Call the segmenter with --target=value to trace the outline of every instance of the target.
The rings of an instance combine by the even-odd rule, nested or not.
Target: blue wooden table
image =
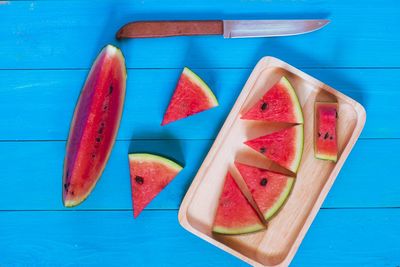
[[[400,90],[400,1],[337,1],[213,0],[134,0],[120,1],[99,1],[0,1],[0,124],[0,266],[245,266],[242,262],[183,230],[178,224],[177,210],[188,187],[253,67],[262,56],[271,55],[286,61],[359,101],[367,109],[367,122],[360,139],[349,157],[293,261],[293,266],[400,266],[400,183],[398,150],[400,146],[399,104]],[[74,209],[64,209],[61,200],[61,177],[65,144],[73,109],[91,63],[101,48],[108,43],[117,44],[125,53],[128,70],[128,83],[125,108],[117,141],[103,176],[86,202]],[[330,18],[332,23],[318,32],[294,37],[226,40],[220,37],[187,37],[139,40],[117,42],[114,38],[115,30],[130,20],[179,19],[215,19],[219,18],[233,19],[288,18]],[[185,169],[151,204],[136,221],[132,215],[127,153],[133,151],[162,152],[184,163]],[[220,107],[164,127],[159,126],[171,93],[183,66],[190,66],[212,87],[220,102]]]

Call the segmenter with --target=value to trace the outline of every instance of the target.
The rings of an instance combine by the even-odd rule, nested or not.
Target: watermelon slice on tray
[[[124,57],[119,49],[111,45],[107,45],[100,53],[94,63],[89,73],[75,109],[70,129],[65,155],[63,177],[63,202],[66,207],[72,207],[78,205],[86,199],[95,186],[103,171],[110,155],[118,130],[122,113],[124,101],[126,84],[126,73]]]
[[[248,120],[256,120],[272,122],[281,122],[302,124],[304,121],[302,112],[300,104],[297,96],[292,86],[286,77],[282,77],[273,87],[268,90],[260,100],[241,117],[241,119]]]
[[[291,171],[296,173],[300,164],[301,159],[303,151],[304,136],[303,131],[303,125],[297,125],[266,135],[247,141],[244,143],[258,152],[262,154],[271,160]]]
[[[132,197],[135,219],[141,212],[171,181],[171,180],[175,178],[182,169],[180,165],[166,158],[157,155],[141,153],[134,154],[129,154],[130,175],[131,179]]]
[[[315,157],[319,159],[329,160],[335,162],[337,161],[338,149],[337,142],[336,125],[338,116],[337,107],[337,103],[321,102],[316,102],[315,105]]]
[[[185,67],[181,75],[174,93],[167,108],[161,125],[165,125],[180,119],[182,119],[195,114],[212,108],[218,106],[218,102],[215,96],[209,87],[203,80],[187,67]]]
[[[239,171],[251,193],[254,200],[263,216],[266,221],[270,219],[282,206],[290,193],[294,183],[294,178],[282,174],[236,162],[235,165]]]
[[[221,193],[213,226],[213,232],[223,234],[239,234],[255,232],[264,228],[264,227],[257,213],[241,191],[231,174],[228,172],[226,176],[224,185]]]

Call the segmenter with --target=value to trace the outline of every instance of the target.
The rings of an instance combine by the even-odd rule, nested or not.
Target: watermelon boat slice
[[[171,182],[178,174],[182,169],[180,165],[166,158],[157,155],[141,153],[134,154],[129,154],[129,160],[131,183],[133,207],[134,207],[134,217],[136,218],[147,205]]]
[[[185,67],[181,75],[174,93],[167,108],[161,125],[164,125],[209,109],[218,106],[218,102],[215,96],[209,87],[203,80],[187,67]]]
[[[94,63],[86,80],[84,87],[81,92],[73,117],[70,129],[66,150],[66,154],[64,162],[63,181],[63,202],[66,207],[76,206],[85,200],[95,186],[104,169],[110,155],[118,130],[122,113],[124,101],[126,84],[126,71],[124,58],[120,50],[113,46],[108,45],[101,52]]]
[[[258,120],[272,122],[281,122],[302,124],[304,121],[301,107],[297,96],[292,86],[286,77],[282,77],[273,87],[268,90],[260,100],[241,117],[242,119],[247,120]]]
[[[222,192],[219,201],[212,231],[215,233],[228,234],[239,234],[255,232],[264,228],[264,227],[257,213],[241,191],[229,171],[226,176]]]
[[[282,174],[259,168],[236,162],[235,165],[236,166],[248,187],[256,204],[267,222],[282,206],[290,193],[294,183],[294,178]]]
[[[245,142],[245,144],[278,164],[295,173],[296,173],[300,164],[301,159],[303,151],[304,136],[303,135],[303,125],[297,125],[273,133],[250,140]]]
[[[328,160],[336,162],[337,160],[338,151],[337,138],[336,127],[338,115],[337,103],[321,102],[316,102],[315,105],[315,157],[319,159]]]

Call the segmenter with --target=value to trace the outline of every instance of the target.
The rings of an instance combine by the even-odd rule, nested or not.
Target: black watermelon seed
[[[71,183],[65,183],[64,186],[65,191],[67,191],[68,192],[70,184]]]
[[[263,111],[267,109],[268,108],[268,104],[265,102],[264,102],[261,107],[261,111],[262,109]]]
[[[260,185],[262,186],[266,186],[267,182],[268,182],[266,178],[264,178],[260,181]]]
[[[98,131],[99,134],[102,134],[103,132],[104,127],[100,127]]]
[[[333,140],[333,138],[334,137],[330,136],[330,140]]]
[[[70,194],[73,195],[74,195],[74,191],[71,191]]]
[[[104,127],[106,125],[104,124],[106,123],[102,122],[100,123],[101,127]]]
[[[329,137],[329,133],[327,132],[324,137],[324,139],[327,139]]]
[[[318,133],[318,137],[321,137],[321,133],[319,131]]]
[[[93,152],[91,155],[92,158],[95,158],[96,156],[95,152],[94,154]]]
[[[109,88],[109,96],[111,94],[113,90],[113,86],[111,85]]]
[[[66,176],[68,179],[69,175],[69,168],[66,172]]]
[[[266,152],[266,148],[265,147],[261,147],[259,151],[260,151],[260,153],[264,154]]]
[[[96,139],[96,142],[100,142],[101,140],[100,136],[99,138],[98,136]]]
[[[138,176],[137,177],[136,175],[135,180],[138,184],[143,184],[144,183],[144,179],[142,177]]]

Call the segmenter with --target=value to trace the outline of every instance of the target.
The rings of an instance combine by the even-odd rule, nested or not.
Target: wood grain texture
[[[126,141],[118,141],[114,148],[104,173],[90,197],[81,205],[73,209],[131,209],[128,162],[127,157],[128,151],[162,153],[182,163],[185,167],[181,174],[174,179],[148,207],[148,209],[177,209],[186,191],[213,142],[209,140],[136,140],[132,142]],[[65,148],[65,142],[0,142],[0,181],[2,185],[0,189],[0,210],[64,210],[61,200],[61,181],[62,167]],[[396,148],[400,147],[400,139],[386,140],[359,140],[340,173],[323,206],[325,208],[361,208],[400,207],[400,198],[398,194],[399,177],[395,174],[398,167],[397,152]]]
[[[162,118],[182,69],[167,70],[128,70],[127,89],[124,112],[118,136],[118,140],[141,139],[211,139],[215,137],[248,77],[251,69],[193,69],[211,86],[219,101],[219,107],[201,113],[184,120],[178,121],[164,127],[160,126]],[[87,70],[38,70],[32,71],[24,70],[0,71],[0,114],[13,114],[13,116],[0,116],[0,140],[66,140],[72,115],[78,96],[87,74]],[[392,122],[393,114],[400,113],[400,107],[397,103],[400,93],[397,89],[400,69],[385,70],[367,69],[318,69],[306,69],[304,71],[355,99],[364,105],[368,114],[367,123],[361,137],[368,138],[400,138],[400,125]]]
[[[260,0],[187,0],[105,0],[93,2],[92,1],[0,1],[0,152],[0,266],[189,266],[245,266],[245,264],[184,231],[178,224],[176,211],[161,211],[157,209],[176,209],[224,120],[256,62],[263,56],[273,54],[359,101],[367,108],[368,118],[362,137],[345,164],[323,206],[302,244],[291,266],[396,266],[400,264],[399,231],[399,209],[381,207],[400,207],[397,152],[400,148],[400,126],[393,122],[393,115],[400,112],[398,102],[399,94],[398,85],[400,54],[399,14],[400,2],[396,0],[348,2],[325,0],[264,1]],[[61,202],[61,177],[64,148],[73,109],[88,70],[99,51],[108,42],[123,48],[129,69],[127,100],[118,139],[131,141],[118,141],[103,177],[90,197],[77,211],[63,209]],[[158,39],[116,41],[114,35],[121,25],[134,20],[177,19],[222,19],[292,19],[327,18],[333,21],[325,28],[312,34],[282,38],[225,40],[221,37],[177,37]],[[185,171],[171,183],[135,222],[132,218],[126,153],[130,150],[158,152],[171,156],[186,166]],[[181,70],[186,65],[194,69],[212,87],[220,102],[220,107],[163,128],[159,124]]]
[[[155,211],[142,213],[136,221],[128,211],[96,212],[0,212],[0,266],[56,266],[90,266],[94,265],[113,266],[246,266],[244,263],[211,245],[191,235],[177,224],[177,211]],[[400,246],[398,240],[400,233],[400,209],[395,209],[355,210],[321,210],[298,252],[291,266],[333,266],[396,266],[400,261]],[[377,231],[377,226],[381,227],[382,231]]]
[[[400,3],[395,0],[388,0],[377,2],[373,0],[358,1],[350,4],[333,0],[279,1],[224,0],[217,3],[212,0],[199,1],[190,0],[183,3],[179,0],[173,0],[166,2],[162,0],[143,1],[139,0],[125,0],[121,1],[106,0],[95,3],[72,1],[13,1],[6,5],[0,5],[0,16],[2,24],[0,31],[0,69],[55,68],[89,68],[97,52],[107,43],[114,43],[121,47],[126,56],[128,68],[180,68],[184,65],[205,68],[215,67],[222,68],[252,67],[262,56],[269,55],[280,58],[300,67],[400,67],[400,36],[398,32],[400,21],[398,14]],[[333,22],[325,28],[310,34],[284,38],[233,40],[226,40],[221,37],[175,38],[138,40],[117,42],[114,38],[116,32],[123,25],[133,20],[222,19],[281,19],[328,18]]]
[[[290,264],[310,226],[353,147],[358,139],[365,123],[366,113],[363,107],[357,102],[287,63],[272,57],[263,57],[256,65],[222,127],[185,196],[179,210],[179,221],[184,228],[203,239],[254,266],[284,267]],[[262,123],[240,119],[244,113],[262,98],[266,91],[279,81],[283,77],[287,77],[294,89],[301,107],[304,118],[304,123],[301,127],[301,153],[301,164],[296,176],[294,187],[288,199],[277,215],[269,222],[266,230],[245,235],[233,236],[214,235],[212,231],[214,220],[214,215],[218,206],[218,201],[224,180],[224,176],[228,170],[235,176],[237,171],[231,166],[237,161],[259,167],[275,170],[277,166],[243,144],[247,140],[275,131],[278,125],[271,123]],[[337,162],[332,163],[315,159],[313,146],[314,116],[314,102],[334,98],[338,103],[338,144],[339,154]],[[235,179],[240,183],[241,179],[239,174]]]

